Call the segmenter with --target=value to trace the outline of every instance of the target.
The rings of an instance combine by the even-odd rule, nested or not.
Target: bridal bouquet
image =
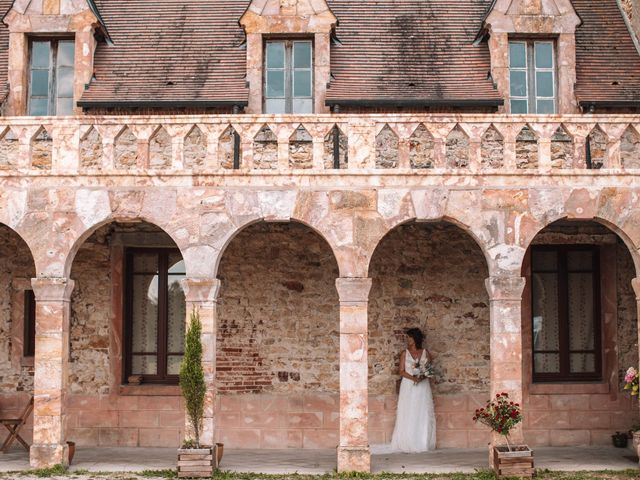
[[[630,367],[627,371],[624,378],[625,384],[623,388],[630,391],[631,396],[637,396],[639,393],[639,384],[638,371],[634,367]]]
[[[434,369],[432,364],[426,359],[421,361],[422,360],[415,361],[412,371],[412,375],[420,380],[426,378],[430,378],[434,376]],[[419,382],[417,381],[413,383],[415,385]]]

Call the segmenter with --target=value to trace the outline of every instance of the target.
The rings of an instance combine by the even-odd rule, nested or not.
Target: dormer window
[[[510,92],[511,114],[556,114],[556,100],[554,43],[550,41],[509,41]]]
[[[47,40],[33,39],[30,46],[30,81],[29,86],[28,109],[30,115],[71,115],[73,111],[74,67],[75,44],[73,39],[53,39]]]
[[[264,112],[274,114],[292,113],[297,114],[313,113],[313,43],[308,40],[268,40],[265,45],[264,90]]]

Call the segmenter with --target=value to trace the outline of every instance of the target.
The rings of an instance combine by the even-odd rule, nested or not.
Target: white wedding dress
[[[397,452],[414,453],[430,451],[435,449],[436,443],[436,420],[430,382],[427,378],[416,385],[412,380],[402,377],[398,400],[396,421],[390,445],[372,445],[371,454],[380,454]],[[405,372],[412,374],[414,367],[415,361],[407,349],[405,357]],[[426,360],[426,350],[423,350],[420,359],[421,363]]]

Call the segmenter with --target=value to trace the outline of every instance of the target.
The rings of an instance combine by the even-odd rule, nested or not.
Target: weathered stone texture
[[[418,169],[434,168],[434,141],[432,136],[425,126],[424,124],[420,124],[413,133],[409,140],[409,155],[411,168]]]
[[[482,137],[481,144],[481,148],[482,164],[484,168],[501,168],[504,163],[503,157],[504,155],[504,144],[502,136],[492,124],[485,132]]]
[[[115,167],[119,169],[131,169],[136,167],[138,159],[137,143],[137,139],[129,127],[125,127],[116,139],[115,144]]]
[[[253,146],[254,150],[254,167],[258,169],[277,169],[278,149],[277,137],[268,126],[264,125],[255,137]]]
[[[398,161],[399,141],[398,137],[388,125],[385,125],[384,127],[376,137],[376,168],[386,169],[398,167]]]
[[[301,125],[300,125],[291,136],[289,140],[289,164],[292,169],[309,169],[313,167],[313,147],[312,138],[308,131]]]
[[[31,165],[33,168],[45,170],[51,169],[52,161],[52,150],[53,140],[45,128],[41,128],[34,137],[31,143]]]
[[[607,152],[607,146],[608,140],[606,135],[599,126],[596,126],[589,135],[589,142],[591,158],[591,164],[593,169],[600,169],[605,167]]]
[[[337,266],[330,248],[312,231],[298,224],[258,224],[241,231],[227,248],[222,259],[218,276],[222,282],[219,304],[217,339],[217,374],[218,390],[224,394],[255,392],[301,392],[307,390],[326,392],[338,392],[338,302],[335,281],[338,276]]]
[[[551,164],[552,168],[567,169],[573,167],[574,155],[574,148],[573,139],[561,125],[554,133],[551,139]]]
[[[184,164],[185,168],[200,168],[205,165],[207,150],[207,138],[198,126],[194,126],[186,136],[184,142]]]
[[[17,137],[11,129],[6,129],[0,139],[0,169],[9,168],[14,168],[17,164],[17,157],[19,149],[19,142]]]
[[[15,284],[17,278],[21,279],[28,285],[30,279],[35,276],[35,268],[30,251],[27,246],[17,234],[4,225],[0,225],[0,393],[7,394],[14,392],[33,392],[33,367],[27,366],[21,366],[21,359],[14,356],[14,342],[19,342],[22,346],[23,336],[22,332],[15,332],[13,322],[15,318],[15,309],[22,311],[22,305],[14,305],[14,299],[23,299],[22,290]],[[18,338],[14,338],[14,333],[18,333]]]
[[[618,325],[618,335],[617,339],[620,387],[623,386],[624,373],[628,367],[638,365],[638,313],[635,293],[630,282],[636,277],[634,265],[627,246],[618,238],[617,249],[617,303]]]
[[[89,131],[83,136],[80,142],[80,164],[81,168],[98,168],[102,165],[103,147],[102,140],[99,133],[95,128],[91,127]]]
[[[150,161],[149,166],[153,168],[161,169],[170,167],[172,162],[172,140],[166,129],[164,127],[160,127],[151,138],[149,147]]]
[[[370,276],[374,281],[369,303],[369,391],[371,395],[395,394],[400,352],[405,348],[404,329],[416,326],[422,329],[426,336],[426,347],[433,354],[438,376],[433,384],[435,397],[466,393],[485,393],[489,391],[489,320],[488,297],[484,285],[488,272],[483,254],[472,238],[455,226],[444,223],[431,224],[411,224],[399,227],[384,238],[375,253],[370,268]]]
[[[70,349],[69,390],[73,394],[104,394],[109,393],[110,374],[109,369],[109,343],[110,319],[112,310],[111,303],[110,252],[108,238],[111,229],[109,225],[94,233],[80,248],[74,260],[70,277],[76,282],[71,298]]]
[[[220,159],[221,167],[225,169],[233,169],[234,165],[234,151],[235,139],[236,131],[230,126],[224,130],[219,140],[219,155]]]
[[[516,164],[518,169],[538,169],[538,144],[536,135],[529,126],[524,126],[516,138]]]
[[[469,166],[470,148],[470,143],[469,138],[459,125],[456,126],[447,137],[446,142],[446,163],[448,168],[465,168]]]
[[[625,168],[640,168],[640,137],[634,128],[630,126],[625,131],[621,138],[620,152],[622,167]]]
[[[346,169],[348,166],[348,137],[336,127],[328,132],[324,139],[324,169],[334,169],[334,145],[336,132],[338,135],[339,165],[340,169]]]

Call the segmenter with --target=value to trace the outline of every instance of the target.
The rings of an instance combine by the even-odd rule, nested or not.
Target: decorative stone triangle
[[[247,33],[328,33],[338,21],[329,8],[325,0],[253,0],[248,8],[240,19],[240,23]]]
[[[562,33],[574,33],[576,28],[581,22],[573,7],[570,0],[496,0],[493,7],[485,21],[485,25],[492,32],[557,34]]]
[[[54,0],[43,0],[39,1],[29,0],[15,0],[10,10],[22,15],[75,15],[88,10],[94,10],[95,6],[91,0],[72,0],[68,1]]]

